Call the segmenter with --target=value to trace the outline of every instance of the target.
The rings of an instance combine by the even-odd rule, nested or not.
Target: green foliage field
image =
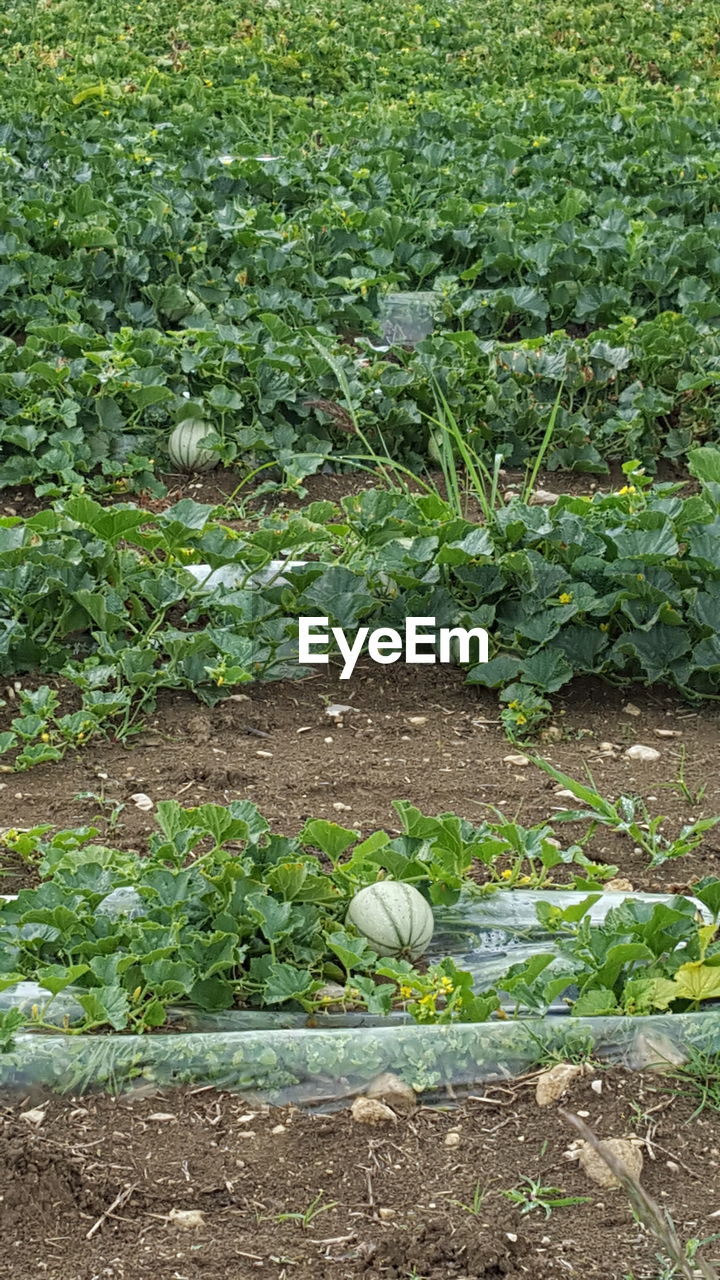
[[[356,452],[332,414],[307,402],[337,397],[336,378],[310,339],[334,353],[346,373],[360,423],[373,446],[417,467],[425,460],[433,380],[440,384],[472,447],[521,462],[536,448],[560,384],[564,389],[549,465],[601,472],[612,459],[682,458],[693,440],[718,437],[720,365],[717,2],[510,3],[365,2],[232,4],[54,0],[10,0],[0,22],[0,485],[28,482],[53,497],[93,474],[96,483],[150,487],[173,423],[188,416],[205,421],[223,464],[275,461],[297,478],[318,468],[328,453]],[[421,290],[436,295],[436,330],[414,350],[389,354],[368,349],[385,292]]]

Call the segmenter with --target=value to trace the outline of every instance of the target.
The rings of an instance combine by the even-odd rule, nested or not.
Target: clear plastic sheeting
[[[384,346],[373,345],[375,349],[384,350],[393,345],[411,347],[417,345],[431,334],[434,328],[436,316],[441,300],[437,294],[429,291],[395,292],[386,294],[380,301],[379,320]]]
[[[284,572],[289,572],[306,567],[307,561],[286,560],[272,560],[261,569],[249,572],[246,566],[229,564],[214,569],[208,564],[189,564],[184,566],[186,572],[194,576],[200,590],[212,591],[220,587],[230,590],[242,588],[263,587],[271,585],[287,585],[288,580],[283,576]]]
[[[594,894],[585,891],[559,890],[502,890],[479,897],[464,895],[455,906],[434,910],[436,926],[431,945],[431,956],[436,960],[447,954],[498,953],[552,936],[537,918],[537,906],[542,903],[560,910],[579,904]],[[628,899],[653,905],[663,903],[669,905],[690,900],[706,921],[711,922],[711,914],[699,900],[665,894],[609,892],[598,892],[586,916],[594,924],[602,923],[609,912]]]
[[[337,1029],[282,1029],[212,1033],[123,1036],[18,1035],[12,1050],[0,1056],[0,1087],[27,1091],[38,1087],[76,1096],[95,1090],[119,1092],[140,1088],[190,1085],[222,1088],[268,1102],[329,1108],[362,1093],[377,1076],[390,1070],[428,1098],[516,1077],[549,1061],[582,1054],[633,1069],[678,1066],[692,1049],[716,1055],[720,1052],[720,1012],[632,1018],[552,1018],[433,1026],[407,1025]]]

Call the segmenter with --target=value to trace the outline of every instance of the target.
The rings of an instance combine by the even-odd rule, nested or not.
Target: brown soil
[[[4,1246],[0,1275],[10,1280],[145,1280],[243,1280],[257,1275],[280,1280],[544,1280],[554,1277],[594,1277],[598,1280],[658,1280],[657,1245],[634,1221],[624,1192],[599,1188],[564,1154],[576,1136],[554,1107],[541,1111],[534,1102],[534,1081],[528,1080],[441,1109],[421,1108],[410,1118],[373,1129],[355,1122],[347,1110],[328,1116],[254,1106],[236,1097],[205,1090],[163,1096],[50,1100],[39,1129],[21,1116],[28,1104],[13,1102],[0,1115],[0,1205]],[[709,1110],[688,1125],[692,1103],[672,1096],[661,1078],[598,1070],[593,1078],[603,1084],[598,1096],[588,1078],[575,1083],[566,1106],[583,1113],[598,1136],[645,1139],[643,1185],[671,1215],[683,1239],[713,1236],[718,1199],[717,1172],[720,1155],[720,1115]],[[527,1186],[526,1178],[587,1202],[525,1213],[502,1193]],[[190,1230],[169,1217],[174,1211],[200,1210],[203,1224]],[[460,1136],[455,1146],[445,1145],[451,1130]]]
[[[252,686],[247,693],[210,711],[186,694],[163,696],[154,722],[127,746],[99,742],[59,763],[4,777],[0,792],[0,826],[22,828],[45,822],[67,828],[97,820],[102,812],[96,800],[76,798],[85,791],[124,805],[113,833],[101,820],[110,844],[140,848],[155,819],[137,808],[129,797],[142,791],[155,801],[174,798],[187,805],[250,798],[277,829],[293,835],[309,817],[328,817],[367,833],[379,826],[398,829],[392,800],[407,799],[429,814],[451,811],[479,823],[491,806],[526,825],[546,820],[573,803],[556,795],[557,785],[532,765],[517,766],[504,758],[518,754],[501,732],[496,694],[465,685],[459,669],[395,668],[390,676],[369,661],[346,682],[323,674],[303,681]],[[640,690],[622,693],[595,682],[575,682],[570,692],[555,696],[555,722],[564,739],[538,748],[560,769],[582,780],[587,765],[601,794],[614,799],[623,791],[645,796],[651,812],[667,815],[670,834],[694,818],[720,813],[720,779],[715,768],[720,712],[713,704],[698,712],[672,697]],[[652,871],[629,840],[601,828],[589,847],[595,859],[616,864],[637,889],[664,890],[717,871],[720,837],[710,830],[698,852]],[[630,763],[622,753],[636,742],[656,747],[661,757],[653,764]],[[693,804],[670,786],[678,777],[685,749],[685,780],[692,791],[707,787],[702,799]],[[4,854],[7,871],[2,890],[13,893],[29,874]],[[326,715],[327,704],[352,705],[340,725]],[[569,844],[584,832],[580,825],[558,827],[559,837]],[[630,697],[641,713],[634,717],[623,711]],[[611,757],[598,751],[604,741],[616,745]],[[656,731],[670,728],[681,736],[660,738]]]
[[[247,507],[248,513],[253,515],[283,507],[291,510],[320,499],[338,502],[346,495],[358,493],[370,487],[384,487],[381,472],[353,471],[342,474],[320,472],[303,480],[304,497],[287,491],[253,496],[268,480],[266,472],[237,492],[244,475],[239,471],[218,469],[204,476],[182,476],[174,472],[159,477],[168,492],[164,498],[154,498],[147,494],[136,494],[119,491],[100,500],[108,503],[135,502],[153,512],[161,511],[184,497],[203,503],[220,506],[228,503],[235,495],[234,502]],[[625,484],[626,480],[619,465],[612,464],[607,475],[588,475],[580,473],[540,471],[535,486],[556,494],[586,495],[596,490],[607,491]],[[0,515],[28,517],[48,506],[47,501],[37,498],[31,485],[0,491]],[[688,492],[697,488],[696,482],[688,478],[687,472],[675,464],[662,460],[655,478],[657,482],[684,483]],[[501,472],[501,490],[520,491],[526,478],[525,470],[508,468]],[[436,471],[423,476],[423,481],[432,485],[441,493],[445,492],[442,474]],[[480,517],[477,501],[469,497],[465,513],[470,520]],[[404,482],[418,492],[422,486],[410,477],[400,475],[399,483]]]

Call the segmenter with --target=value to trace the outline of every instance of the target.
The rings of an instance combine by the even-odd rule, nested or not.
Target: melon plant
[[[217,454],[210,448],[202,447],[201,442],[212,432],[207,424],[197,420],[185,420],[175,427],[168,441],[168,453],[173,466],[184,472],[204,472],[210,470],[217,461]]]
[[[420,958],[427,949],[434,931],[433,913],[427,901],[417,889],[403,882],[391,881],[380,881],[364,888],[352,898],[345,920],[354,926],[380,956],[404,956],[412,960]]]

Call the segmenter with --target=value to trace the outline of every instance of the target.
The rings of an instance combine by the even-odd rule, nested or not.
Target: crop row
[[[361,840],[358,832],[323,820],[310,820],[297,838],[273,835],[261,814],[247,801],[185,809],[171,800],[157,805],[158,825],[143,856],[98,845],[93,827],[52,833],[48,827],[3,835],[3,846],[38,869],[42,883],[0,903],[0,990],[11,992],[21,983],[36,983],[35,1005],[25,1013],[11,999],[0,1019],[6,1044],[27,1018],[32,1027],[141,1032],[173,1025],[173,1008],[209,1013],[282,1007],[308,1014],[334,1005],[384,1016],[403,1009],[418,1023],[483,1021],[507,1008],[542,1014],[562,996],[577,1016],[689,1012],[720,996],[720,942],[714,940],[720,903],[720,880],[698,881],[696,899],[628,899],[593,918],[602,885],[617,869],[592,863],[577,844],[564,849],[546,824],[526,829],[504,819],[475,826],[448,813],[431,819],[408,803],[396,803],[402,833],[393,839],[381,830]],[[451,952],[420,969],[403,956],[383,959],[345,917],[351,899],[360,889],[388,877],[415,886],[438,911],[458,903],[466,909],[448,917],[438,944]],[[553,886],[553,872],[565,868],[564,886],[585,889],[562,906],[540,898],[514,965],[512,948],[487,970],[473,961],[473,902],[517,884]],[[464,948],[470,948],[471,969],[457,967]],[[480,867],[488,877],[482,886],[469,877]]]
[[[104,509],[86,496],[74,497],[30,518],[4,517],[0,522],[0,670],[8,677],[35,671],[63,672],[82,693],[82,710],[58,719],[56,694],[46,687],[21,693],[21,713],[0,740],[0,749],[17,752],[17,768],[59,756],[99,732],[126,734],[165,688],[187,688],[212,705],[249,680],[291,678],[307,672],[298,665],[298,618],[322,616],[351,634],[362,625],[404,627],[406,617],[435,617],[437,627],[485,627],[491,641],[490,662],[469,668],[468,680],[501,690],[505,728],[516,738],[533,731],[551,708],[546,697],[578,675],[598,675],[616,684],[638,681],[672,686],[687,698],[716,697],[720,688],[720,454],[707,447],[691,453],[691,467],[702,482],[700,492],[683,498],[678,485],[651,485],[639,468],[628,467],[628,483],[616,493],[562,498],[548,508],[516,499],[496,506],[481,525],[461,517],[436,493],[370,490],[334,503],[314,502],[301,514],[278,513],[243,533],[212,517],[215,508],[184,499],[157,517],[127,503]]]
[[[433,3],[349,7],[340,25],[327,5],[282,4],[243,16],[223,5],[178,15],[162,3],[100,5],[91,15],[69,1],[39,9],[12,3],[0,50],[6,118],[0,138],[4,201],[0,219],[0,410],[0,485],[27,483],[61,493],[89,474],[151,488],[174,423],[188,417],[206,423],[224,465],[274,461],[298,477],[351,450],[341,420],[316,405],[338,394],[333,375],[312,342],[316,339],[342,364],[360,422],[373,446],[415,466],[427,458],[427,422],[438,383],[477,453],[501,451],[515,464],[533,452],[560,382],[564,390],[548,465],[601,470],[614,458],[683,458],[694,440],[717,437],[718,409],[717,82],[712,4],[697,3],[690,17],[655,6],[494,6],[495,20]],[[391,354],[373,349],[388,291],[431,294],[436,330],[412,352],[398,339]]]

